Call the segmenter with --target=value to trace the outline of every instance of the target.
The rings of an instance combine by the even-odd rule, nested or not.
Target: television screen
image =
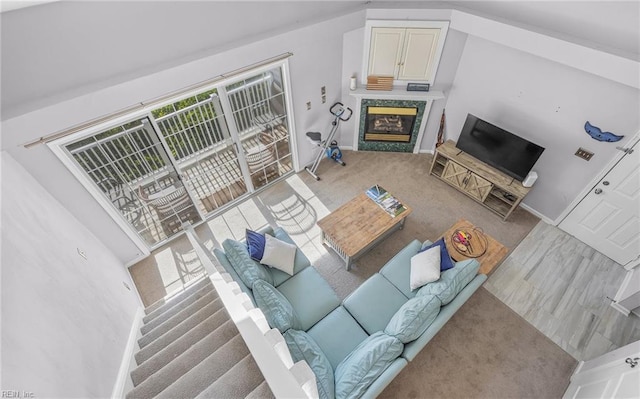
[[[543,152],[544,148],[478,118],[469,113],[457,142],[456,147],[468,154],[500,170],[510,176],[520,181],[524,179]]]

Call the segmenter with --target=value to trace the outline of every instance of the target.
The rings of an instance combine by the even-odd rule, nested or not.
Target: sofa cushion
[[[469,260],[461,261],[456,263],[453,268],[441,273],[440,280],[430,283],[419,289],[417,295],[435,295],[440,299],[443,306],[452,301],[456,296],[476,275],[479,269],[479,262],[473,258]]]
[[[260,262],[263,256],[265,247],[265,235],[258,232],[252,231],[254,230],[245,229],[245,236],[248,252],[251,258],[256,261]]]
[[[410,280],[410,273],[411,259],[419,250],[422,244],[418,241],[414,240],[394,256],[379,272],[397,288],[408,298],[414,297],[417,291],[412,291],[409,284]]]
[[[224,269],[238,285],[244,293],[246,293],[250,298],[256,307],[255,299],[250,288],[245,285],[229,261],[225,253],[221,250],[217,248],[213,249],[214,254]]]
[[[265,245],[263,255],[260,261],[261,264],[280,270],[290,275],[294,275],[294,262],[297,249],[295,245],[280,240],[270,235],[265,235]]]
[[[361,285],[343,301],[343,305],[347,310],[370,335],[383,330],[389,321],[400,307],[408,300],[397,288],[381,275],[376,273],[368,279]]]
[[[316,383],[318,390],[319,398],[335,398],[334,371],[329,361],[318,345],[311,336],[301,330],[289,329],[284,335],[284,337],[294,362],[297,362],[302,360],[306,361],[316,376]]]
[[[241,242],[229,239],[226,239],[222,244],[228,259],[242,281],[247,287],[252,287],[255,280],[263,280],[273,285],[273,279],[269,270],[264,266],[253,260],[249,255],[246,245]]]
[[[360,397],[377,377],[381,375],[390,364],[401,354],[404,347],[401,341],[394,337],[387,335],[382,332],[377,332],[369,337],[350,353],[337,367],[335,373],[335,382],[336,398],[356,398]]]
[[[429,242],[427,243],[425,242],[419,252],[423,252],[428,250],[436,246],[440,247],[440,271],[444,271],[454,267],[454,262],[451,258],[445,243],[444,238],[442,238],[433,243]]]
[[[440,310],[441,302],[435,295],[424,295],[422,296],[417,296],[407,301],[395,314],[391,319],[384,330],[387,335],[394,336],[404,343],[410,342],[418,338],[436,318]]]
[[[320,347],[329,360],[331,366],[335,369],[340,362],[355,348],[368,337],[368,334],[364,331],[353,317],[348,313],[344,307],[340,306],[325,317],[310,329],[308,333]]]
[[[257,305],[263,312],[269,324],[273,328],[277,328],[282,334],[291,328],[300,329],[300,322],[291,304],[275,287],[263,280],[256,280],[251,288]]]
[[[302,251],[298,248],[295,255],[294,262],[294,267],[293,269],[294,275],[298,273],[302,270],[310,266],[311,264],[309,260]],[[274,281],[273,284],[276,288],[285,281],[289,279],[291,275],[277,269],[271,269],[271,273]],[[273,235],[280,240],[295,245],[294,241],[290,237],[282,227],[278,227],[273,230]]]
[[[410,288],[414,290],[428,283],[438,280],[440,276],[440,247],[434,247],[414,255],[411,259],[410,284]]]
[[[306,331],[341,304],[336,294],[331,287],[315,268],[308,267],[293,276],[276,288],[283,294],[292,305],[300,321],[302,330]]]

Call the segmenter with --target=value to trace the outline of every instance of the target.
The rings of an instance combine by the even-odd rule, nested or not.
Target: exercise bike
[[[343,104],[339,102],[335,102],[330,108],[330,112],[333,116],[332,124],[332,128],[327,138],[324,141],[320,132],[307,132],[306,135],[309,141],[320,149],[313,163],[305,168],[316,180],[320,180],[320,177],[315,173],[324,155],[343,166],[347,165],[342,159],[342,153],[338,145],[337,141],[333,139],[341,122],[346,122],[351,118],[353,111],[348,107],[345,108]]]

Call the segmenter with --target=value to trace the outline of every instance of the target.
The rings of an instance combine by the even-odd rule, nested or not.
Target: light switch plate
[[[587,161],[588,161],[593,157],[594,153],[587,150],[581,147],[575,152],[575,155]]]

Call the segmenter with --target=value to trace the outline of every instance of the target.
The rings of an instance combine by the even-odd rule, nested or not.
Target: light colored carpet
[[[380,399],[391,398],[485,398],[489,399],[518,398],[561,398],[567,387],[571,375],[578,362],[530,325],[526,321],[481,287],[453,317],[420,353],[391,383],[379,397]]]
[[[316,181],[304,171],[265,190],[255,197],[198,227],[196,231],[208,248],[218,245],[226,238],[242,238],[245,228],[258,228],[265,224],[283,226],[342,299],[379,269],[396,253],[412,240],[435,240],[461,217],[477,225],[512,251],[540,219],[521,209],[516,210],[506,222],[476,202],[428,174],[432,156],[427,154],[409,154],[344,151],[345,167],[324,159],[318,170],[321,180]],[[577,362],[485,290],[481,288],[410,365],[406,367],[384,393],[382,397],[495,398],[518,397],[561,397]],[[413,208],[403,230],[397,231],[357,261],[352,270],[347,272],[342,261],[334,252],[322,245],[316,221],[374,184],[379,184]],[[153,277],[147,281],[158,285],[157,273],[150,270],[142,274],[140,267],[134,278],[140,290],[145,290],[145,274]],[[163,292],[161,286],[148,291]],[[184,243],[175,246],[184,251]]]

